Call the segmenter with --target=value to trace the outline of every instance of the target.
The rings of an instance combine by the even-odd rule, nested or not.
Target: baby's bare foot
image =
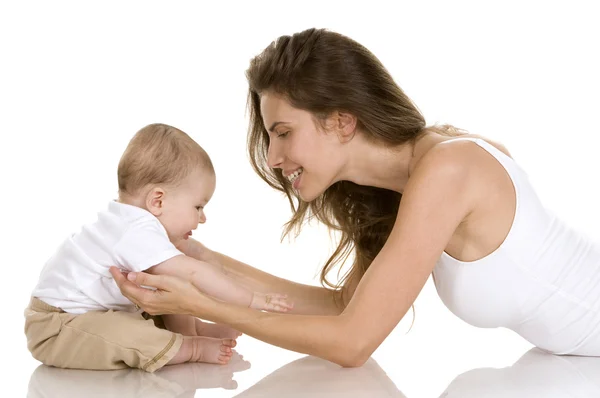
[[[200,362],[222,364],[227,364],[231,358],[232,354],[232,348],[236,346],[236,341],[232,339],[222,339],[207,337],[192,337],[193,341],[192,354],[189,362]]]
[[[233,355],[232,348],[238,345],[234,339],[220,339],[208,337],[188,336],[183,336],[183,341],[179,350],[176,354],[167,364],[172,365],[191,362],[200,362],[222,364],[227,364]]]
[[[222,338],[235,339],[243,334],[242,333],[226,325],[204,322],[200,319],[196,319],[195,322],[196,331],[198,336],[212,337],[217,338]]]

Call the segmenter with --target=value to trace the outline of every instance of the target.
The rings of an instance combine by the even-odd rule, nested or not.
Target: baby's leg
[[[167,330],[187,336],[196,336],[196,330],[195,319],[197,318],[187,315],[170,314],[166,315],[162,315],[162,319]]]
[[[169,365],[187,362],[201,362],[221,364],[227,364],[231,358],[232,354],[232,348],[236,346],[236,341],[232,339],[219,339],[207,337],[189,336],[184,336],[182,344],[178,352],[167,364]]]
[[[196,317],[195,322],[195,328],[197,336],[202,336],[218,338],[224,338],[235,339],[243,334],[242,333],[226,325],[204,322]]]
[[[28,347],[35,358],[50,366],[65,368],[100,370],[122,369],[127,367],[138,368],[148,372],[153,372],[168,363],[177,353],[184,339],[181,335],[156,327],[153,320],[147,320],[138,312],[134,313],[119,311],[92,311],[78,315],[66,313],[37,299],[33,298],[25,312],[26,318],[25,331],[28,341]]]

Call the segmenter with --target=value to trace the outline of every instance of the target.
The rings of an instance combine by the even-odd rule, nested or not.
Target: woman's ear
[[[164,197],[165,193],[163,189],[159,187],[153,187],[148,193],[146,197],[146,206],[147,210],[157,217],[163,214],[163,205]]]
[[[351,113],[340,111],[336,111],[330,116],[333,121],[332,125],[337,133],[338,137],[342,143],[349,142],[354,136],[356,132],[357,120],[356,116],[352,115]]]

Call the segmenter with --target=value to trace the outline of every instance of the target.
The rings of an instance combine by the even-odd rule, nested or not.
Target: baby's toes
[[[224,365],[228,364],[231,359],[231,355],[225,355],[221,354],[223,355],[219,355],[218,359],[218,363]]]
[[[222,342],[223,345],[228,347],[232,347],[232,348],[236,346],[237,344],[236,340],[232,339],[223,339]]]

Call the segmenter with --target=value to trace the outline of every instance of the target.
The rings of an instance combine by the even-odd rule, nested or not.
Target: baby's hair
[[[120,194],[136,195],[141,188],[151,184],[157,184],[178,185],[194,170],[200,167],[214,174],[214,168],[208,155],[203,148],[185,133],[177,128],[163,124],[151,124],[138,131],[130,141],[120,160],[118,167],[118,185]]]

